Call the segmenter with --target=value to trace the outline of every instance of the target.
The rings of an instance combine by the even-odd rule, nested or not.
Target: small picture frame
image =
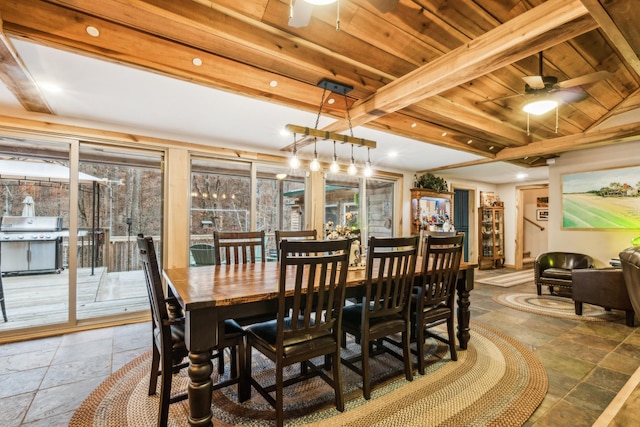
[[[537,209],[536,212],[536,220],[539,221],[548,221],[548,216],[549,212],[548,209]]]

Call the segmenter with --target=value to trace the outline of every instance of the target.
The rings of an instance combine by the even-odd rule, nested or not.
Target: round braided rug
[[[582,315],[576,315],[574,301],[570,298],[544,294],[540,295],[529,293],[506,293],[493,296],[493,300],[502,305],[522,311],[554,317],[587,321],[615,321],[624,320],[624,316],[623,312],[617,311],[607,311],[601,307],[584,303]]]
[[[372,398],[368,402],[362,398],[361,381],[355,373],[343,367],[343,386],[345,393],[345,412],[341,413],[335,409],[332,389],[320,379],[316,378],[285,388],[285,425],[403,426],[516,426],[524,424],[545,397],[548,381],[543,366],[530,350],[512,338],[481,324],[472,323],[471,339],[467,350],[458,352],[458,361],[452,362],[446,347],[433,341],[429,349],[432,358],[423,377],[416,373],[412,382],[405,381],[401,365],[396,358],[383,354],[372,358]],[[70,427],[107,426],[153,426],[157,420],[158,396],[147,396],[150,364],[150,352],[126,365],[106,380],[79,406],[70,423]],[[214,392],[212,406],[214,426],[246,425],[262,426],[273,424],[274,411],[254,390],[252,399],[242,404],[237,403],[236,386]],[[188,403],[184,401],[170,405],[169,426],[187,426]],[[254,355],[253,373],[262,371],[256,378],[263,383],[273,382],[273,372],[268,361]],[[184,390],[187,383],[186,374],[175,375],[173,390]],[[351,343],[343,353],[348,356],[358,347]]]

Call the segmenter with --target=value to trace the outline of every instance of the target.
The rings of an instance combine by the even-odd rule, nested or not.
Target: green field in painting
[[[593,228],[616,229],[640,229],[640,198],[636,197],[627,197],[623,198],[611,197],[603,197],[592,194],[582,193],[576,194],[563,194],[563,228]]]

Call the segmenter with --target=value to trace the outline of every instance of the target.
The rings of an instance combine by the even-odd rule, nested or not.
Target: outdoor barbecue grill
[[[68,231],[62,231],[62,218],[41,216],[30,217],[20,216],[3,216],[0,222],[0,250],[1,254],[0,267],[1,274],[29,274],[54,272],[59,273],[63,270],[62,261],[62,241],[64,236],[68,235]]]

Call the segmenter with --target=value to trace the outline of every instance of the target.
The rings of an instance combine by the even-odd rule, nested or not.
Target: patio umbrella
[[[26,196],[22,203],[23,203],[23,207],[22,216],[27,217],[34,217],[35,215],[35,206],[34,201],[32,197],[28,195],[29,196]]]

